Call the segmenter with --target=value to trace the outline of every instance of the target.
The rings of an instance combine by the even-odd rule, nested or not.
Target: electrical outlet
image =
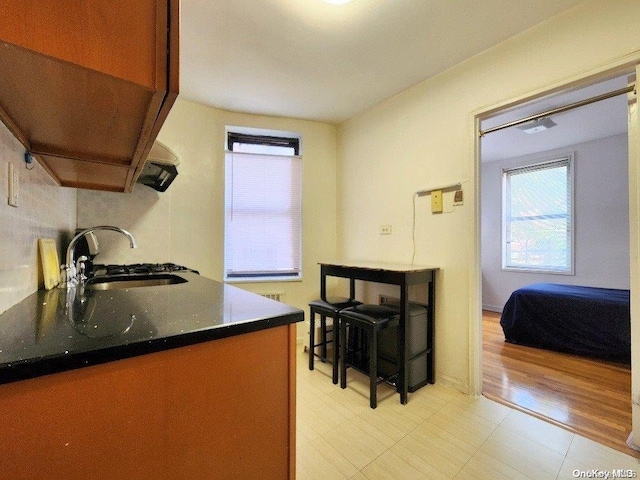
[[[454,194],[454,201],[453,205],[455,206],[459,206],[463,205],[463,192],[460,188],[460,190],[456,190]]]
[[[381,225],[380,228],[380,235],[391,235],[392,233],[392,226],[390,225]]]
[[[441,190],[431,191],[431,207],[432,213],[442,213],[443,211],[443,203],[442,192]]]
[[[8,204],[11,206],[18,207],[19,182],[19,176],[18,171],[14,168],[13,164],[9,162],[8,165]]]

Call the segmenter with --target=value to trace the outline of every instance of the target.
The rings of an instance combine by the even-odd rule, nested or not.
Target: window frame
[[[501,270],[507,272],[515,272],[575,276],[575,260],[576,256],[575,247],[575,161],[573,152],[568,152],[546,157],[542,157],[515,164],[507,165],[502,167],[502,188],[501,199],[502,203],[501,222]],[[566,269],[552,268],[545,266],[540,268],[531,266],[508,266],[508,259],[507,237],[510,223],[507,217],[508,209],[510,205],[508,174],[527,169],[541,169],[550,168],[564,164],[568,166],[567,182],[569,190],[569,220],[568,245],[570,249],[569,260],[569,265]]]
[[[274,135],[271,131],[260,134],[243,133],[239,131],[227,131],[227,152],[232,152],[234,143],[271,146],[276,147],[288,147],[294,149],[294,156],[300,156],[300,138],[296,137],[290,136],[289,132],[280,132],[284,135]]]
[[[228,275],[227,220],[227,193],[226,189],[227,179],[227,159],[229,155],[234,153],[233,147],[234,143],[292,148],[295,155],[289,155],[277,153],[263,153],[235,152],[244,155],[250,155],[284,157],[290,156],[302,161],[301,150],[302,138],[301,134],[291,132],[239,127],[227,127],[225,134],[225,169],[224,180],[225,184],[224,205],[224,225],[223,254],[223,282],[228,283],[264,283],[297,282],[302,281],[303,277],[303,191],[304,175],[302,162],[300,166],[300,203],[299,210],[300,214],[299,249],[299,272],[283,274],[273,272],[263,273]]]

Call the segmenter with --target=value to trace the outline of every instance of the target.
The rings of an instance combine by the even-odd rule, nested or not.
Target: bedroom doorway
[[[482,298],[482,345],[483,395],[630,454],[635,454],[625,443],[631,430],[631,367],[624,362],[601,360],[506,343],[500,322],[500,312],[513,291],[534,283],[577,285],[622,290],[630,290],[628,97],[623,93],[604,99],[599,98],[628,88],[630,72],[579,88],[544,97],[499,112],[481,122],[479,130],[487,132],[480,141],[480,191]],[[507,206],[512,212],[523,208],[536,211],[539,218],[525,226],[520,215],[515,220],[502,214]],[[541,189],[531,183],[540,177],[552,182]],[[527,118],[531,121],[492,131],[496,127]],[[538,229],[543,225],[547,231],[536,238],[531,225]],[[562,106],[578,104],[584,101],[584,105],[562,111]],[[566,165],[572,176],[565,175],[561,165]],[[556,210],[564,200],[567,211]],[[539,118],[531,118],[542,112],[550,112]],[[511,173],[515,179],[513,187],[509,182]]]

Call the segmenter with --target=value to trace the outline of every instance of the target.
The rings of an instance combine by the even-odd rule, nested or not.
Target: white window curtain
[[[302,192],[302,159],[298,156],[271,155],[248,153],[226,152],[225,191],[225,277],[229,280],[272,278],[276,279],[298,278],[301,272]]]
[[[519,168],[505,170],[503,176],[503,268],[573,274],[572,181],[571,157],[557,160]]]

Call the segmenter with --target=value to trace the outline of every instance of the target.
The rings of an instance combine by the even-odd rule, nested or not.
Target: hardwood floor
[[[500,323],[500,314],[486,311],[483,314],[483,394],[487,397],[521,410],[633,456],[640,457],[640,452],[628,448],[626,441],[631,430],[631,366],[506,343]]]

